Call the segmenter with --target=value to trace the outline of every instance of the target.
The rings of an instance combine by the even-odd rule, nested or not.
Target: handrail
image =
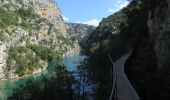
[[[112,79],[113,77],[113,82],[112,89],[109,99],[110,100],[112,100],[114,92],[115,92],[116,88],[116,78],[117,80],[116,71],[116,67],[115,67],[111,57],[110,56],[109,54],[108,57],[111,62],[113,68],[112,69],[112,77],[113,75]]]
[[[112,67],[112,75],[114,79],[113,80],[113,84],[111,93],[109,99],[110,100],[114,99],[115,100],[140,100],[140,97],[138,95],[130,82],[124,72],[124,64],[127,60],[132,54],[133,50],[130,50],[129,52],[121,57],[115,62],[114,63],[110,55],[108,55],[109,61],[110,63],[111,61]]]

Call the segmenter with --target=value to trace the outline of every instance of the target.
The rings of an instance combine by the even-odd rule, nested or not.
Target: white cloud
[[[114,5],[114,8],[109,8],[108,11],[110,13],[114,13],[125,7],[130,3],[127,1],[118,0]]]
[[[76,21],[76,23],[80,23],[89,25],[98,26],[100,21],[101,20],[93,19],[91,20],[90,20],[82,22],[80,21]]]
[[[115,3],[120,4],[122,3],[122,0],[116,0],[118,1]]]
[[[62,18],[63,16],[64,21],[67,21],[65,22],[69,21],[69,18],[63,15]]]
[[[115,10],[110,8],[107,10],[111,13],[114,13],[115,11]]]
[[[119,5],[118,9],[121,9],[127,6],[129,3],[128,1],[125,2]]]
[[[91,19],[93,20],[90,20],[82,23],[84,24],[93,25],[94,26],[98,26],[100,21],[95,19]]]
[[[81,21],[77,21],[74,23],[83,23]]]

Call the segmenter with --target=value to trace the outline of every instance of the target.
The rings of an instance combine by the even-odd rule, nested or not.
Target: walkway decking
[[[130,52],[126,54],[121,57],[115,62],[113,64],[113,62],[110,56],[109,57],[109,58],[112,63],[112,64],[114,71],[113,73],[116,73],[116,78],[114,79],[116,79],[114,83],[113,81],[113,89],[117,89],[115,90],[111,90],[113,91],[111,92],[116,91],[116,93],[114,97],[117,97],[114,99],[119,100],[140,100],[139,96],[138,95],[128,79],[125,73],[124,72],[124,65],[129,56],[133,53],[131,52]],[[114,100],[113,97],[114,96],[109,97],[112,98],[109,100]],[[115,77],[115,74],[112,75]],[[111,95],[114,95],[112,92]]]

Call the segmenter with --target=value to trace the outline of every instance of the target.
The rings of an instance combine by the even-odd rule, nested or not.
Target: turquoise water
[[[63,62],[63,63],[67,68],[69,71],[76,71],[77,66],[81,65],[80,64],[79,62],[83,61],[86,57],[87,56],[69,56],[71,57],[67,57]]]
[[[53,77],[51,76],[55,75],[54,69],[55,67],[56,66],[60,64],[64,64],[67,68],[69,71],[73,71],[77,69],[75,68],[80,64],[78,63],[82,61],[87,57],[85,56],[72,56],[64,58],[64,60],[62,61],[53,61],[49,63],[47,69],[40,73],[35,75],[31,75],[27,77],[25,77],[18,79],[14,80],[10,80],[0,83],[0,100],[6,100],[8,96],[10,96],[12,92],[13,89],[22,86],[20,85],[24,86],[25,85],[27,80],[32,80],[33,82],[40,81],[45,77]]]

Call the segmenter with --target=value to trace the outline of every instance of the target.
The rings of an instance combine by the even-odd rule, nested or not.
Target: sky
[[[62,15],[64,19],[66,22],[81,23],[91,25],[98,26],[99,22],[104,18],[105,18],[110,15],[116,12],[124,7],[128,4],[128,1],[126,0],[56,0],[57,3],[62,13]]]

